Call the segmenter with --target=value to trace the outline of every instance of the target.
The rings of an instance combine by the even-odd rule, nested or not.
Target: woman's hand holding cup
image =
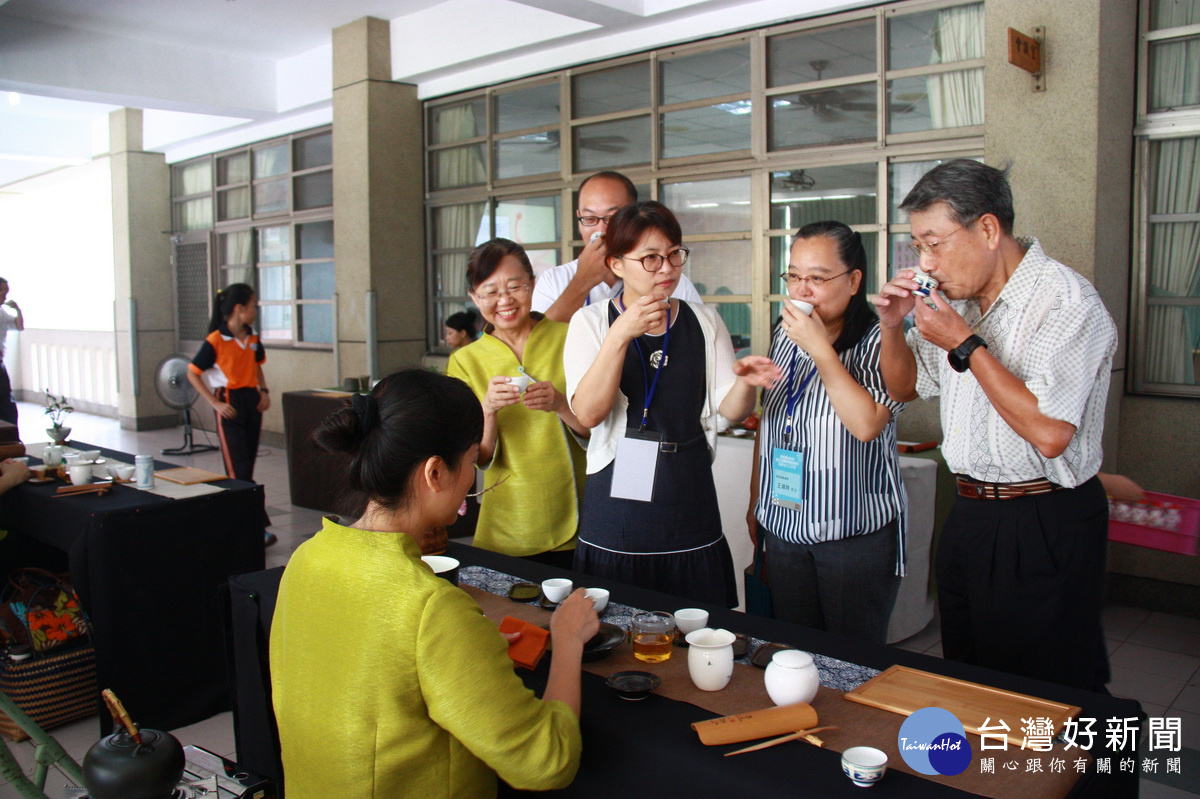
[[[788,338],[803,350],[811,355],[823,348],[833,348],[828,339],[828,333],[819,311],[815,309],[808,314],[790,303],[783,304],[782,321]]]
[[[626,308],[613,324],[612,329],[626,342],[634,340],[640,336],[665,325],[670,301],[665,295],[643,295]]]
[[[565,396],[556,390],[551,380],[532,383],[525,391],[522,400],[525,406],[533,410],[557,412],[566,404]]]
[[[583,645],[599,632],[599,619],[592,600],[586,594],[586,588],[578,588],[559,604],[550,621],[550,629],[556,652],[577,643],[581,654]]]
[[[521,393],[519,387],[511,383],[511,378],[505,375],[497,375],[490,380],[483,404],[485,412],[495,413],[502,408],[516,404],[521,401]]]

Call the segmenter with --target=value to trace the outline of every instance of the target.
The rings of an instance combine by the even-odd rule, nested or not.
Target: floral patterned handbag
[[[5,646],[25,645],[35,652],[44,652],[89,632],[90,624],[74,590],[65,575],[60,575],[38,568],[16,569],[10,576],[6,600],[0,604],[0,643]]]

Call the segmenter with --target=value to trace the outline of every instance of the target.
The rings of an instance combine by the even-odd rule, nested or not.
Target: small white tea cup
[[[554,578],[545,580],[541,583],[543,594],[548,601],[557,604],[562,602],[569,596],[573,588],[573,584],[571,580],[563,578]]]
[[[862,787],[870,787],[881,779],[886,771],[888,759],[887,755],[881,750],[873,747],[863,746],[859,746],[846,749],[843,753],[841,759],[843,771],[855,785]]]
[[[530,377],[526,375],[520,375],[518,376],[513,376],[509,378],[509,383],[517,388],[522,395],[532,381]]]
[[[585,593],[593,602],[596,613],[602,613],[607,606],[610,596],[610,591],[602,588],[587,588]]]
[[[811,315],[814,308],[813,304],[802,300],[792,299],[790,301],[792,305],[806,315]]]
[[[705,610],[697,608],[686,608],[675,611],[675,617],[676,625],[681,635],[685,637],[694,631],[702,629],[708,626],[709,612]]]

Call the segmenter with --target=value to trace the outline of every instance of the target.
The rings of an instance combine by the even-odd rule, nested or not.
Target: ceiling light
[[[14,106],[18,105],[21,101],[21,95],[17,92],[8,92],[7,97],[9,106]]]

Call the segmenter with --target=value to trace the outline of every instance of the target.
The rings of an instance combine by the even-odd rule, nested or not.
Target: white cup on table
[[[561,603],[569,596],[573,588],[573,584],[571,580],[563,578],[553,578],[544,581],[541,583],[543,594],[548,601],[555,604]]]
[[[676,625],[682,637],[686,637],[690,633],[708,626],[709,612],[705,610],[697,608],[686,608],[675,611],[675,617]]]

